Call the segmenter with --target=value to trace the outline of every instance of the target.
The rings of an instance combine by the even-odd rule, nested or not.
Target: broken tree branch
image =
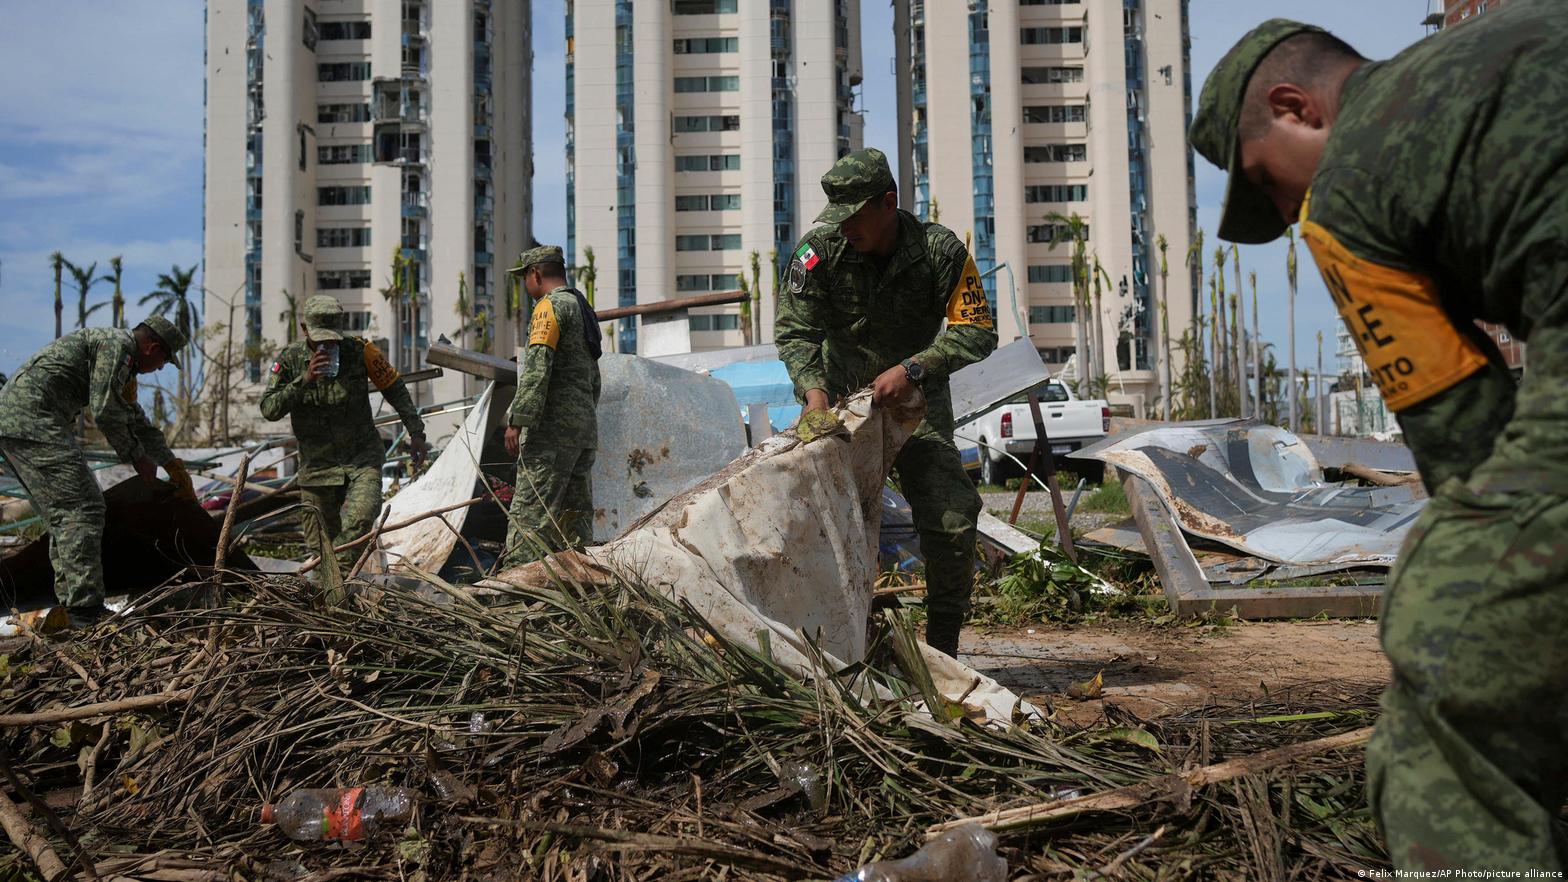
[[[1343,473],[1379,486],[1398,486],[1419,483],[1421,479],[1419,474],[1414,472],[1392,472],[1376,469],[1357,463],[1347,463],[1340,467]]]
[[[44,880],[62,879],[67,869],[46,838],[23,818],[15,803],[7,796],[0,794],[0,825],[14,844],[31,858]]]
[[[29,713],[0,715],[0,727],[20,727],[65,722],[143,710],[188,700],[192,697],[194,690],[188,689],[175,692],[140,696],[67,708]]]
[[[237,508],[243,494],[242,489],[246,484],[253,452],[246,452],[240,462],[235,483],[236,489],[230,496],[221,528],[215,558],[212,590],[216,602],[223,603],[223,569],[226,561],[230,538]]]
[[[1372,726],[1354,731],[1291,745],[1180,773],[1161,776],[1099,793],[1067,800],[1058,800],[1014,808],[937,824],[927,828],[927,838],[933,838],[947,831],[969,824],[979,824],[993,831],[1013,830],[1037,825],[1086,812],[1123,810],[1170,797],[1208,784],[1240,777],[1311,756],[1365,744],[1372,734]]]

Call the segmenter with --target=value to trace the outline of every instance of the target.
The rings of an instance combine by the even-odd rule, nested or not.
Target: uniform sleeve
[[[534,426],[546,403],[556,350],[560,337],[560,324],[550,297],[544,297],[539,300],[531,315],[529,341],[515,395],[508,414],[508,425],[527,428]]]
[[[945,311],[946,328],[926,349],[914,356],[931,379],[942,379],[961,368],[982,360],[992,353],[997,345],[997,335],[993,316],[973,258],[955,236],[948,232],[939,246],[944,257],[937,279],[938,289],[948,293],[940,307]]]
[[[396,411],[411,437],[423,439],[425,432],[424,424],[410,393],[398,372],[373,342],[364,341],[364,360],[368,378],[382,394],[384,398]]]
[[[1398,204],[1383,197],[1377,182],[1358,172],[1338,170],[1319,177],[1302,212],[1302,234],[1335,305],[1387,407],[1395,413],[1427,487],[1434,488],[1450,477],[1466,478],[1487,456],[1513,413],[1516,387],[1496,352],[1467,316],[1454,314],[1451,307],[1480,299],[1467,292],[1450,293],[1447,304],[1434,278],[1411,258],[1423,250]]]
[[[786,283],[780,293],[775,326],[775,345],[793,383],[797,399],[804,403],[806,392],[812,389],[828,390],[823,348],[827,325],[825,312],[828,308],[827,300],[814,273],[806,268],[798,251],[788,267]]]
[[[291,366],[286,353],[282,353],[272,364],[268,383],[261,397],[260,406],[263,417],[269,421],[278,421],[290,413],[302,400],[305,394],[305,377],[303,372],[296,372]]]
[[[139,389],[134,375],[124,388],[122,397],[127,407],[127,426],[148,457],[160,465],[174,458],[168,446],[166,438],[162,431],[151,424],[139,402]]]
[[[99,347],[94,358],[89,390],[89,407],[96,425],[122,462],[132,462],[144,455],[146,451],[132,428],[133,415],[124,397],[124,389],[134,376],[129,358],[120,346],[103,345]],[[146,421],[138,406],[136,415]]]

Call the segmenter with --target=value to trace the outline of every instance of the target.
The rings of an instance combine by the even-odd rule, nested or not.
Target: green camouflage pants
[[[63,437],[57,441],[45,442],[0,437],[0,449],[32,499],[34,507],[47,525],[50,536],[50,557],[55,575],[55,593],[61,604],[70,607],[91,607],[103,602],[102,536],[105,522],[105,499],[89,468],[83,452],[74,439]]]
[[[968,609],[974,574],[977,518],[982,506],[978,491],[965,472],[950,432],[941,433],[923,421],[893,463],[901,491],[910,504],[924,559],[927,584],[927,642],[935,648],[956,657],[960,629]]]
[[[350,470],[345,481],[337,484],[305,486],[301,487],[305,533],[308,543],[315,532],[310,519],[318,517],[327,534],[333,538],[333,545],[341,545],[365,535],[371,530],[382,506],[382,493],[380,469],[365,467]]]
[[[1532,489],[1475,492],[1485,484],[1452,479],[1441,486],[1404,546],[1383,602],[1380,637],[1395,671],[1367,757],[1373,806],[1386,835],[1393,863],[1402,870],[1564,870],[1565,851],[1557,817],[1568,793],[1568,569],[1568,497]]]
[[[518,461],[517,478],[509,514],[510,520],[502,566],[516,566],[540,559],[552,552],[592,544],[594,514],[591,473],[596,454],[594,449],[525,444]]]

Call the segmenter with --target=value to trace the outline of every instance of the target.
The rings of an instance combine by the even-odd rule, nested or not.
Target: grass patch
[[[1113,481],[1104,483],[1081,499],[1079,508],[1085,511],[1126,515],[1130,514],[1130,506],[1121,483]]]

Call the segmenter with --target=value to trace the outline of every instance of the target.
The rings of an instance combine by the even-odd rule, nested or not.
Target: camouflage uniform
[[[796,248],[780,298],[775,333],[777,347],[802,402],[810,389],[822,389],[832,400],[868,386],[879,374],[911,358],[926,370],[920,385],[928,406],[925,418],[893,464],[902,492],[910,502],[926,565],[929,617],[927,639],[934,646],[954,655],[972,587],[980,496],[966,474],[953,441],[953,417],[948,375],[987,356],[996,348],[997,335],[975,264],[963,244],[949,229],[900,211],[897,249],[886,262],[852,249],[836,226],[866,202],[895,188],[883,153],[870,148],[844,157],[821,180],[831,202],[817,220],[828,224],[811,230]]]
[[[399,373],[372,342],[342,335],[343,312],[335,298],[319,295],[306,302],[305,319],[310,342],[338,341],[339,369],[336,378],[307,381],[306,375],[313,352],[308,342],[299,341],[286,346],[271,367],[270,379],[259,404],[264,418],[273,422],[288,415],[299,446],[299,482],[307,518],[319,517],[326,531],[339,546],[370,531],[382,504],[381,473],[387,448],[374,424],[369,395],[373,385],[400,416],[412,440],[424,440],[424,424]],[[314,525],[306,523],[306,536],[314,535]]]
[[[516,392],[508,414],[508,425],[523,429],[504,565],[514,566],[536,560],[553,551],[592,543],[594,512],[591,473],[597,450],[597,408],[601,381],[597,360],[601,354],[597,316],[580,293],[564,285],[539,298],[531,315],[528,345]],[[557,246],[540,246],[523,253],[512,272],[521,274],[536,263],[562,263],[563,253]]]
[[[1302,211],[1302,234],[1389,407],[1395,411],[1433,499],[1404,546],[1383,601],[1380,636],[1394,673],[1367,757],[1373,804],[1397,868],[1562,871],[1568,860],[1558,816],[1568,794],[1568,647],[1568,394],[1568,132],[1559,117],[1568,100],[1568,67],[1562,63],[1568,20],[1555,0],[1514,0],[1508,5],[1431,37],[1388,61],[1363,65],[1344,84],[1339,111]],[[1276,19],[1242,40],[1210,77],[1193,131],[1195,147],[1235,172],[1234,116],[1224,120],[1263,51],[1302,26]],[[1261,192],[1233,173],[1221,233],[1252,242],[1277,236],[1284,222],[1256,208]],[[1502,323],[1530,344],[1528,370],[1518,388],[1476,319]]]
[[[74,433],[77,416],[87,407],[96,425],[123,463],[134,462],[144,456],[168,468],[175,460],[161,431],[151,425],[138,402],[124,392],[134,384],[136,343],[132,330],[90,327],[55,339],[26,362],[0,392],[0,449],[49,528],[56,595],[63,606],[81,611],[103,604],[102,538],[105,516],[104,498]],[[153,317],[146,324],[174,347],[165,346],[172,355],[185,345],[185,337],[162,317]]]

